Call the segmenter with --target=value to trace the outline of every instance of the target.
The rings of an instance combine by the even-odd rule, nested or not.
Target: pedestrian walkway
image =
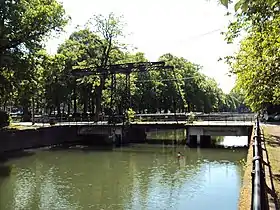
[[[280,133],[280,125],[262,125],[263,128],[265,140],[265,149],[263,153],[264,161],[268,164],[265,168],[265,176],[266,180],[268,197],[269,205],[270,209],[279,209],[280,188]]]

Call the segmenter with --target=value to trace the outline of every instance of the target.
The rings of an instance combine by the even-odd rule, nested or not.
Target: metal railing
[[[187,113],[162,113],[160,114],[135,114],[133,121],[138,122],[169,122],[167,121],[174,122],[186,122],[193,121],[197,122],[201,121],[206,122],[214,122],[212,121],[221,122],[227,124],[233,122],[239,122],[239,124],[244,121],[244,124],[248,124],[248,122],[252,123],[255,121],[255,117],[253,113],[211,113],[207,114],[203,113],[196,113],[192,117]],[[49,126],[52,121],[54,124],[59,125],[90,124],[88,125],[97,124],[105,124],[110,121],[110,117],[106,115],[100,116],[99,122],[95,122],[91,116],[84,116],[82,115],[77,117],[61,116],[62,117],[49,116],[35,115],[34,119],[34,123],[38,126],[43,126],[41,127]],[[123,117],[122,115],[118,116],[119,115],[115,116],[117,123],[121,123]],[[18,123],[22,122],[20,118],[13,118],[14,123],[18,122]]]
[[[262,148],[262,139],[260,127],[259,123],[259,119],[257,118],[255,123],[253,141],[254,139],[253,146],[253,160],[252,181],[252,192],[251,209],[254,210],[264,210],[268,209],[267,201],[266,197],[265,188],[265,180],[263,163]]]
[[[195,114],[191,116],[187,113],[164,113],[160,114],[136,114],[135,116],[135,120],[138,121],[144,121],[142,122],[149,121],[156,121],[154,122],[161,121],[177,121],[175,120],[182,121],[187,121],[191,119],[194,121],[237,121],[250,122],[254,122],[255,120],[255,114],[253,113],[214,113],[204,114],[206,113],[199,114]]]

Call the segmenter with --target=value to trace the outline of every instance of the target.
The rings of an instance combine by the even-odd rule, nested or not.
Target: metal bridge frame
[[[173,70],[174,72],[174,67],[172,66],[165,65],[165,62],[161,61],[159,62],[143,62],[131,63],[119,64],[109,65],[102,67],[92,67],[84,69],[74,70],[72,70],[72,75],[79,77],[93,75],[97,75],[101,77],[106,77],[111,76],[111,91],[110,104],[111,114],[113,118],[113,122],[114,121],[115,115],[115,110],[113,109],[114,99],[115,101],[116,79],[116,74],[118,73],[127,75],[126,76],[126,84],[125,86],[126,98],[123,102],[122,110],[128,110],[131,106],[130,80],[130,74],[133,72],[144,72],[162,70]],[[124,115],[123,116],[123,122],[125,121],[128,116]],[[174,74],[175,76],[175,71]]]

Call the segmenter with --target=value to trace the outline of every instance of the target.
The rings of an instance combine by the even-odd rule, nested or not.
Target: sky
[[[94,15],[100,14],[107,15],[112,12],[124,16],[123,20],[126,24],[125,31],[126,36],[125,43],[137,48],[137,51],[143,52],[150,61],[156,61],[163,53],[170,53],[176,56],[183,57],[192,62],[203,66],[202,73],[215,79],[224,92],[228,93],[234,87],[235,78],[228,76],[229,67],[221,61],[217,61],[221,57],[231,55],[238,50],[238,43],[229,45],[225,42],[223,37],[220,32],[225,31],[230,19],[225,16],[227,10],[215,0],[149,0],[98,0],[81,0],[77,1],[71,0],[60,0],[63,4],[67,14],[71,16],[71,21],[65,28],[65,32],[48,40],[46,47],[49,53],[55,53],[59,44],[66,40],[75,29],[77,25],[84,25]]]

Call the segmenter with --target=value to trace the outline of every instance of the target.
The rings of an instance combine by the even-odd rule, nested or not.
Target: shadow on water
[[[20,158],[34,155],[35,153],[31,151],[13,151],[11,152],[5,152],[0,154],[0,178],[3,177],[8,177],[10,175],[12,168],[12,166],[10,165],[8,165],[5,163],[12,159]]]
[[[85,152],[100,151],[109,151],[113,150],[113,147],[111,146],[100,146],[85,144],[80,143],[82,142],[78,142],[76,143],[68,143],[56,145],[45,148],[43,148],[43,150],[54,151],[52,152],[61,151],[77,151],[77,150]]]

